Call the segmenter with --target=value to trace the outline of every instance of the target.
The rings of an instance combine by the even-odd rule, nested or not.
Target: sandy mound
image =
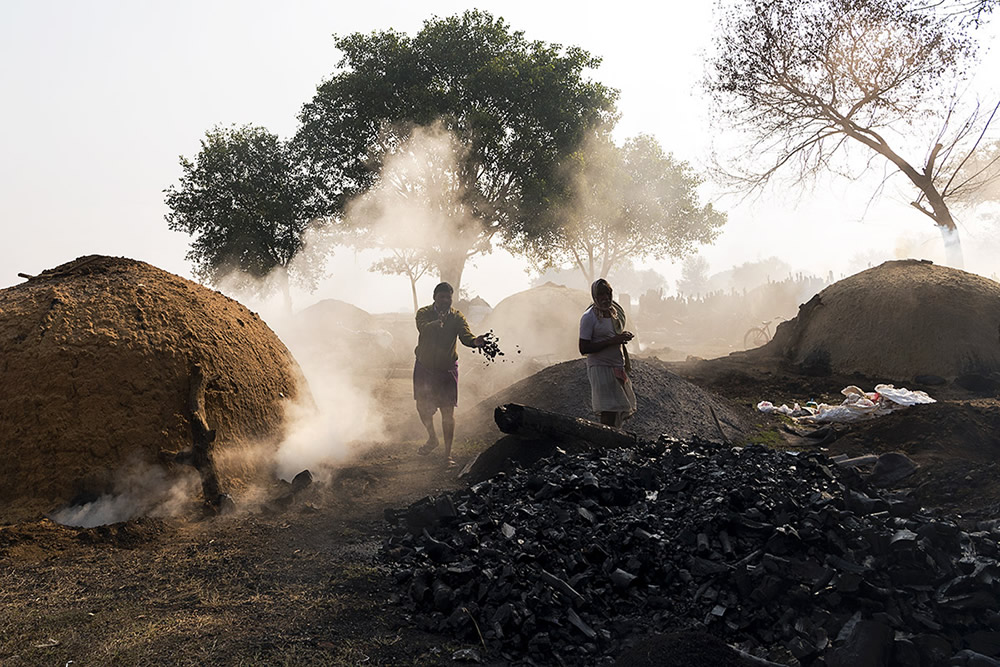
[[[663,434],[683,439],[720,440],[720,424],[728,440],[739,441],[749,432],[750,408],[742,408],[689,382],[669,371],[667,364],[654,358],[634,358],[632,376],[638,405],[636,414],[626,422],[624,428],[644,438],[654,439]],[[462,417],[460,423],[476,430],[474,437],[494,440],[500,433],[493,421],[493,411],[498,404],[518,403],[561,414],[595,420],[590,403],[590,388],[586,373],[585,360],[581,358],[551,366],[514,384],[484,400]]]
[[[200,363],[206,377],[204,397],[207,424],[218,431],[213,456],[222,491],[237,491],[258,469],[257,457],[244,456],[259,442],[273,443],[283,430],[284,404],[300,395],[300,371],[287,349],[257,315],[221,294],[139,261],[91,255],[63,265],[19,285],[0,291],[0,360],[3,370],[3,387],[0,393],[0,449],[6,462],[0,468],[0,521],[27,512],[48,512],[78,495],[111,492],[117,472],[136,461],[155,462],[192,446],[192,428],[187,404],[192,366]]]
[[[950,378],[965,374],[987,374],[1000,369],[1000,283],[973,274],[916,260],[888,262],[844,279],[826,288],[801,307],[796,318],[779,326],[773,341],[761,349],[762,353],[780,356],[812,373],[821,374],[830,372],[857,373],[889,380],[910,380],[918,375],[934,375]]]
[[[322,329],[343,328],[358,330],[370,329],[374,327],[374,317],[362,309],[348,303],[334,299],[324,299],[302,310],[296,316],[304,326],[309,326]]]

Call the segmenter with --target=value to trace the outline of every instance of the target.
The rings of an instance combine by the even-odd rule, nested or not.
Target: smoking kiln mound
[[[203,403],[204,422],[217,433],[207,462],[222,492],[240,491],[268,459],[266,446],[279,440],[284,422],[284,404],[306,390],[298,366],[284,345],[257,315],[221,294],[147,264],[123,258],[87,256],[52,269],[21,284],[0,291],[0,367],[3,371],[0,393],[0,449],[5,463],[0,468],[0,521],[52,510],[79,494],[110,492],[116,472],[132,461],[171,461],[177,453],[192,449],[192,388]],[[196,366],[203,370],[203,381],[197,381]]]
[[[890,380],[911,380],[918,375],[935,375],[950,379],[965,374],[987,374],[1000,370],[1000,283],[979,276],[917,259],[887,262],[830,285],[800,307],[797,317],[778,326],[774,339],[758,353],[779,356],[811,373],[822,374],[830,372],[853,373]]]

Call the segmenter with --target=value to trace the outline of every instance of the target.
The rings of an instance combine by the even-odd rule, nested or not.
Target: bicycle
[[[762,322],[762,326],[750,328],[745,334],[743,339],[744,345],[744,349],[757,348],[771,341],[772,335],[770,329],[771,323],[779,320],[783,321],[785,319],[779,316],[770,320]]]

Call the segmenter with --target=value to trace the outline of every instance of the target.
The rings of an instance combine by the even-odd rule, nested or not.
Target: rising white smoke
[[[169,474],[164,467],[140,461],[132,461],[117,472],[112,491],[102,495],[93,501],[60,509],[49,516],[51,520],[64,525],[87,528],[125,521],[141,516],[164,517],[180,515],[190,508],[192,500],[197,498],[201,488],[200,478],[197,472],[190,468],[183,469],[176,474]]]

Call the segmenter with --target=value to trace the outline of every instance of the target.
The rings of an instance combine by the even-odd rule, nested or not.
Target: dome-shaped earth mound
[[[582,315],[591,302],[591,298],[585,291],[550,283],[514,294],[500,301],[477,329],[484,331],[492,329],[501,340],[502,347],[507,351],[519,347],[527,357],[547,357],[551,362],[578,357],[579,323]]]
[[[859,373],[888,380],[910,380],[919,375],[934,375],[950,378],[966,374],[987,374],[1000,369],[1000,283],[970,273],[917,260],[889,261],[832,284],[800,307],[797,317],[779,326],[773,340],[761,349],[761,353],[780,356],[810,372]]]
[[[0,520],[16,520],[16,515],[51,511],[79,494],[110,493],[115,474],[127,463],[168,461],[193,446],[191,391],[196,389],[208,428],[217,430],[209,461],[222,492],[237,491],[257,474],[268,457],[257,448],[263,443],[273,447],[281,436],[286,402],[296,399],[305,389],[298,366],[283,344],[259,317],[240,304],[216,292],[140,261],[91,255],[63,265],[0,292],[0,366],[3,370],[0,394],[0,449],[5,463],[0,468]],[[196,367],[202,369],[204,380],[198,383]]]
[[[633,358],[631,375],[637,399],[637,411],[622,428],[646,439],[655,439],[664,434],[681,439],[698,439],[740,441],[751,431],[748,411],[672,373],[665,363],[655,358]],[[460,422],[478,430],[469,437],[487,438],[499,434],[493,420],[493,411],[499,404],[518,403],[547,411],[584,419],[597,420],[591,408],[590,389],[584,358],[550,366],[502,390],[479,403]]]

